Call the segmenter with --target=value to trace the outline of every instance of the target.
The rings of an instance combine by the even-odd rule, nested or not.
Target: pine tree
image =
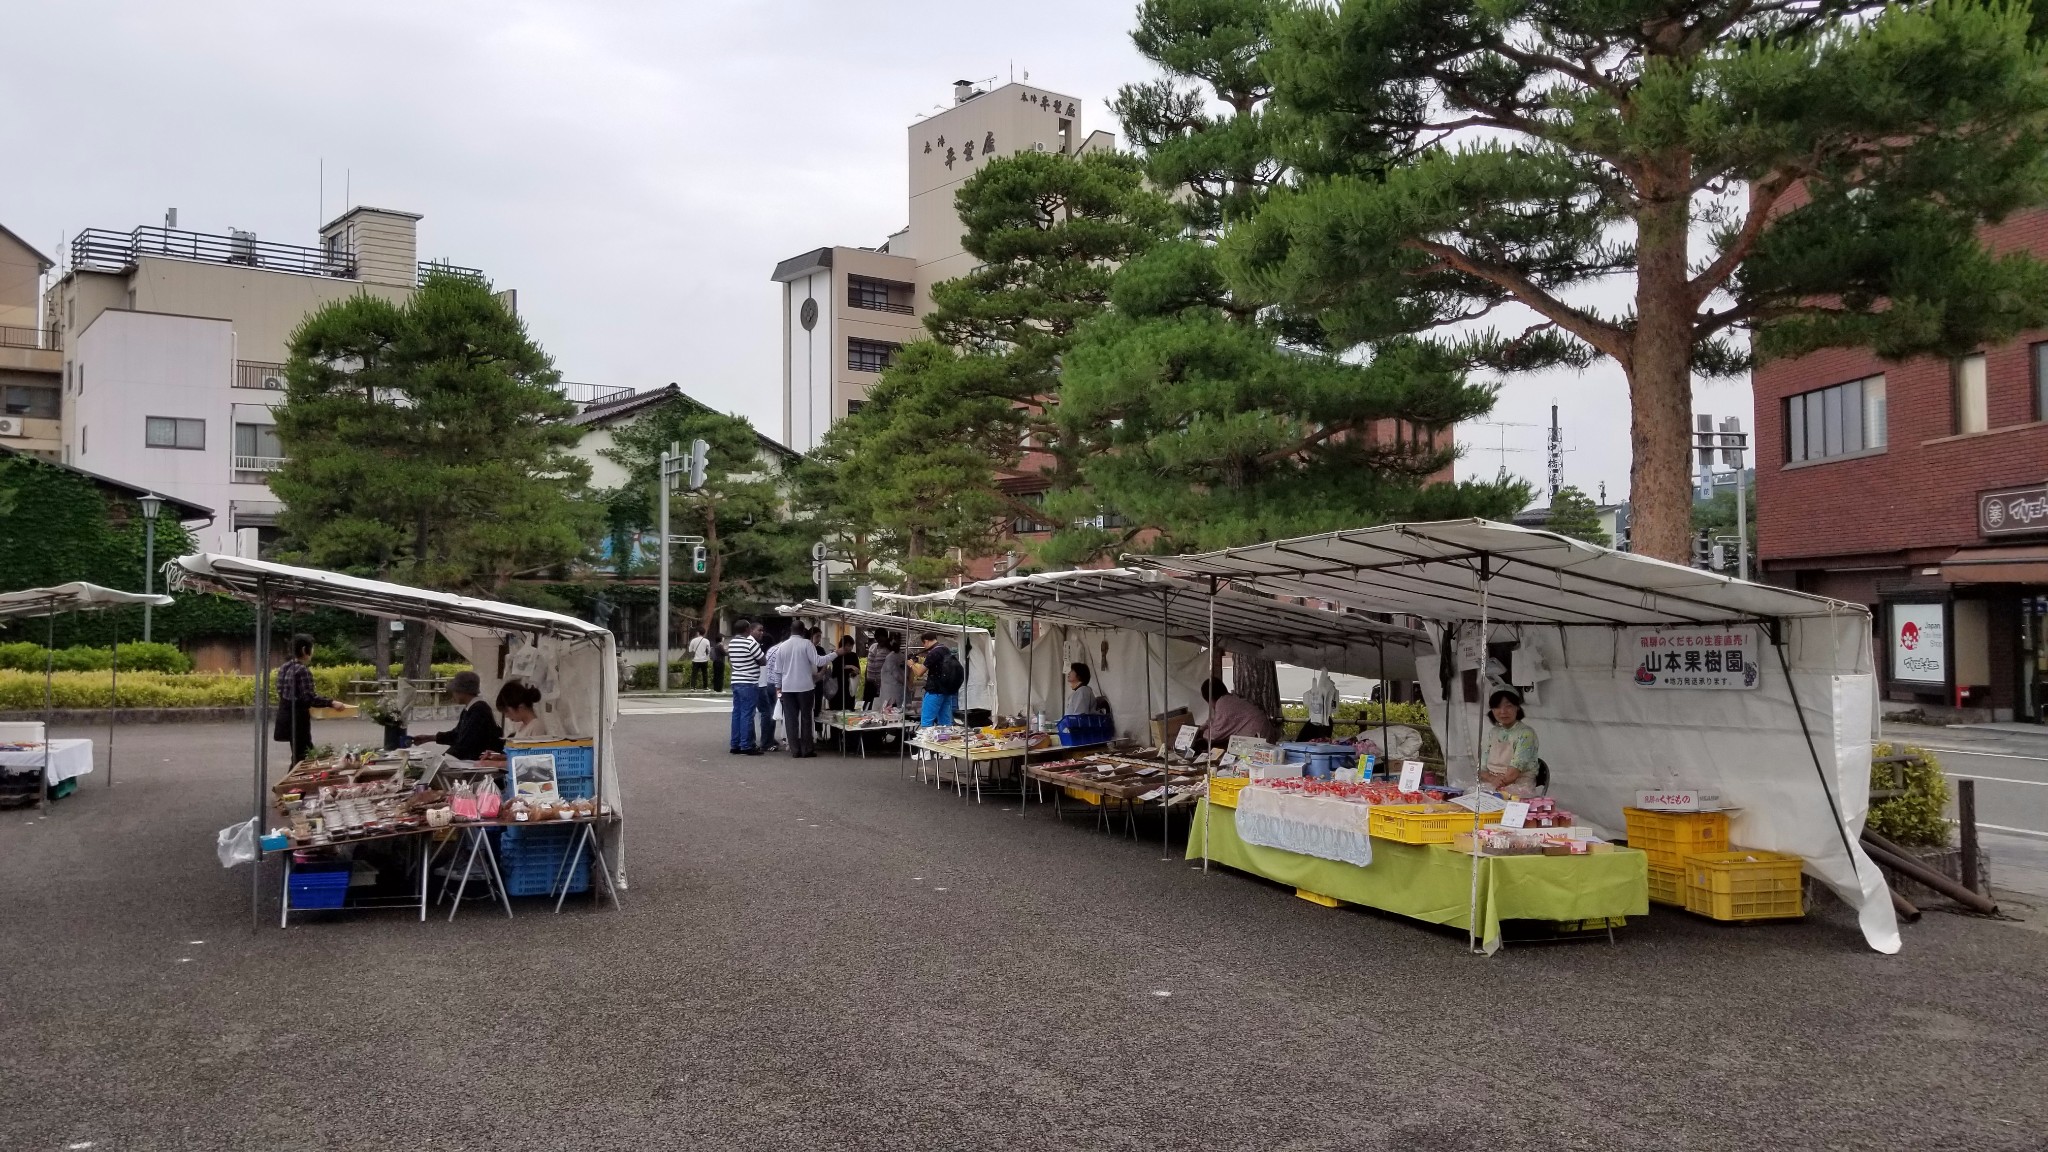
[[[1597,506],[1585,492],[1574,486],[1564,486],[1553,495],[1544,526],[1548,531],[1604,547],[1612,547],[1612,538],[1602,527]]]
[[[1472,356],[1508,371],[1610,357],[1629,378],[1634,548],[1665,560],[1687,560],[1691,376],[1742,372],[1752,352],[1785,356],[1823,347],[1869,345],[1886,357],[1955,353],[2048,321],[2048,268],[2027,254],[1992,254],[1975,235],[1979,225],[2048,198],[2048,58],[2030,36],[2028,8],[1973,0],[1902,4],[1654,0],[1619,5],[1581,0],[1348,0],[1284,6],[1273,19],[1273,47],[1258,58],[1310,178],[1267,199],[1254,223],[1226,239],[1233,287],[1294,304],[1346,341],[1411,330],[1416,306],[1444,325],[1518,305],[1530,321],[1465,340]],[[1628,292],[1626,305],[1599,304],[1616,286]]]
[[[575,499],[590,476],[587,464],[570,454],[579,432],[561,421],[576,410],[561,394],[552,362],[484,283],[436,273],[403,305],[365,294],[333,302],[310,315],[291,336],[286,401],[274,411],[286,462],[270,483],[285,507],[280,520],[292,549],[313,563],[444,589],[496,595],[517,575],[557,566],[582,555],[596,528],[595,506]]]

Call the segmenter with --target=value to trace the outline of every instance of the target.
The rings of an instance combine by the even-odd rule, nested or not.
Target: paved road
[[[451,923],[385,914],[250,931],[247,869],[219,869],[212,834],[246,805],[248,728],[181,725],[131,733],[120,787],[95,782],[47,816],[0,814],[0,1149],[15,1150],[610,1149],[1452,1149],[2038,1149],[2048,1122],[2048,1001],[2037,995],[2048,935],[2019,925],[1934,914],[1907,928],[1900,956],[1869,953],[1838,907],[1791,925],[1724,927],[1663,910],[1626,927],[1618,944],[1514,945],[1492,959],[1466,956],[1463,936],[1361,911],[1320,909],[1258,879],[1162,859],[1157,840],[1134,841],[905,782],[891,761],[727,757],[722,717],[630,716],[619,727],[632,812],[627,909],[492,916],[479,904]]]
[[[1882,728],[1885,738],[1924,747],[1936,753],[1950,779],[1975,779],[1981,842],[1991,862],[1993,886],[2037,897],[2048,897],[2048,728],[2038,732],[2007,729],[1888,724]]]

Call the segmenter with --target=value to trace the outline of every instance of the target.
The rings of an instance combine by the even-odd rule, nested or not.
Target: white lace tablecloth
[[[1370,805],[1326,797],[1305,796],[1252,785],[1239,792],[1236,819],[1237,834],[1245,842],[1365,867],[1371,865],[1372,853],[1368,825]]]
[[[58,739],[50,742],[46,775],[46,784],[53,786],[67,779],[93,772],[92,740],[83,738],[75,739]],[[18,751],[0,750],[0,767],[15,771],[43,767],[45,753],[41,747]]]

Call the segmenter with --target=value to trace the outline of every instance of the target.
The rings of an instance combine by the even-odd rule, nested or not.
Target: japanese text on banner
[[[1638,629],[1627,633],[1628,651],[1633,663],[1624,665],[1623,672],[1636,687],[1652,689],[1754,689],[1760,680],[1760,631],[1754,626],[1708,626],[1688,629]]]

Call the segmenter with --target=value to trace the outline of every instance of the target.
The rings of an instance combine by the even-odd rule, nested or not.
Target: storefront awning
[[[1950,584],[2048,584],[2048,544],[1987,548],[1960,549],[1941,563],[1941,575],[1944,582]]]

